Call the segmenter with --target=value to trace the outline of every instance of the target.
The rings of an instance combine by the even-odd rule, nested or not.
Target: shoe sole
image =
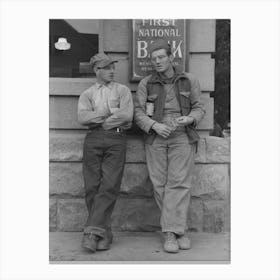
[[[192,247],[185,248],[181,247],[178,249],[183,250],[190,250],[191,248]]]
[[[180,250],[176,251],[168,251],[164,249],[165,252],[170,253],[178,253],[179,251]]]
[[[179,248],[177,249],[172,250],[168,250],[165,248],[163,248],[165,252],[170,253],[178,253],[179,252]]]
[[[81,246],[87,251],[91,251],[89,252],[95,253],[96,251],[96,249],[94,249],[88,246]]]
[[[95,252],[96,250],[96,248],[94,248],[88,244],[84,243],[83,245],[82,243],[82,247],[88,251]]]
[[[97,246],[96,250],[99,251],[103,251],[111,249],[109,248],[111,247],[98,248]]]
[[[191,249],[191,246],[188,247],[184,246],[180,246],[180,244],[178,241],[179,249],[182,250],[187,250]]]

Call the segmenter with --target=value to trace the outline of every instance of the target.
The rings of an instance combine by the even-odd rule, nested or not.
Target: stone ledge
[[[225,232],[229,232],[230,230],[230,206],[228,201],[216,201],[213,200],[209,201],[203,201],[204,214],[203,219],[204,219],[203,224],[203,231],[206,232],[212,232],[216,233]]]
[[[152,183],[149,177],[147,168],[146,164],[126,164],[125,166],[124,173],[121,186],[121,193],[123,194],[144,196],[148,197],[152,197],[153,193],[152,189],[153,189]]]
[[[192,181],[193,187],[191,192],[193,196],[205,199],[228,199],[229,193],[229,181],[228,164],[196,164]],[[82,174],[82,164],[77,162],[65,162],[61,163],[50,163],[50,196],[67,197],[84,197],[84,186]],[[121,186],[121,194],[128,195],[148,197],[152,197],[152,184],[149,178],[146,164],[142,163],[137,164],[131,163],[126,163]]]
[[[160,213],[158,208],[154,200],[155,199],[118,199],[112,216],[112,226],[113,230],[118,231],[155,231],[160,229],[159,225]]]
[[[67,133],[59,132],[61,133],[50,132],[50,143],[49,147],[50,161],[82,161],[82,150],[85,133]],[[195,159],[196,163],[230,163],[230,140],[228,139],[211,136],[208,137],[201,138],[199,142],[198,149]],[[146,162],[145,156],[143,140],[141,135],[128,135],[127,146],[127,151],[126,162]]]
[[[50,161],[82,161],[82,154],[84,138],[86,134],[84,133],[80,134],[60,133],[50,133],[50,143],[49,147]],[[126,158],[126,162],[144,162],[146,161],[145,157],[143,140],[141,140],[142,136],[138,136],[128,135],[127,146]]]
[[[57,227],[57,200],[55,199],[49,199],[49,227],[50,231],[55,231]]]
[[[84,186],[82,174],[82,165],[79,163],[73,163],[68,162],[64,163],[50,163],[49,168],[49,191],[50,195],[60,195],[77,196],[79,197],[84,196]]]
[[[57,206],[57,231],[81,231],[83,228],[86,221],[87,215],[87,211],[85,203],[83,199],[58,199]]]
[[[153,231],[160,230],[159,222],[160,216],[160,212],[154,200],[149,198],[143,199],[118,198],[112,216],[112,228],[116,231]],[[87,211],[84,199],[57,199],[57,231],[82,231],[87,217]],[[209,212],[208,216],[204,217],[203,202],[198,198],[193,198],[191,201],[188,217],[189,231],[201,232],[205,228],[209,231],[219,229],[219,224],[212,224],[221,221],[220,212],[211,211],[211,210],[208,204],[207,205]],[[210,222],[207,220],[209,216]]]
[[[228,200],[229,198],[230,187],[228,165],[226,164],[196,164],[195,167],[192,184],[193,184],[192,192],[192,196],[199,197],[205,200]]]
[[[206,144],[206,162],[221,163],[230,163],[230,138],[222,138],[211,136],[212,137],[207,137],[205,138]]]
[[[50,161],[81,161],[82,159],[82,150],[85,134],[81,134],[57,133],[50,132],[49,137],[49,157]]]
[[[188,226],[188,230],[194,232],[199,232],[203,231],[203,214],[204,216],[203,208],[203,204],[201,199],[197,198],[191,198],[190,206],[189,208],[187,222]]]
[[[82,173],[82,164],[74,162],[66,162],[62,163],[50,163],[50,196],[69,197],[84,197],[84,185]],[[126,194],[130,194],[138,196],[144,196],[152,197],[152,184],[149,178],[147,169],[146,164],[126,164],[122,181],[121,188],[121,193]]]

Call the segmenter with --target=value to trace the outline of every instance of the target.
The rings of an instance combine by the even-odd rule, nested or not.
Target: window
[[[90,57],[99,52],[98,51],[99,38],[98,31],[98,20],[81,20],[75,19],[71,20],[53,19],[49,21],[49,53],[50,77],[84,77],[95,76],[89,64]],[[58,41],[68,45],[68,49],[64,49],[59,47]]]

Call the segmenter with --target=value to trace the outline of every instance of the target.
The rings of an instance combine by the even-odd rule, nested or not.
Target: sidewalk
[[[184,263],[230,263],[230,238],[229,233],[189,233],[192,243],[192,249],[188,250],[180,250],[179,253],[173,254],[164,252],[162,248],[162,237],[161,233],[153,232],[114,232],[114,241],[110,250],[106,251],[99,251],[95,253],[91,253],[84,250],[81,246],[82,232],[51,232],[49,236],[50,252],[50,263],[89,263],[93,264],[108,263],[131,263],[135,264],[140,263]]]

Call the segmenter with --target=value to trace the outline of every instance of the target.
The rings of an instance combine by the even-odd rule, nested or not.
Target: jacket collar
[[[171,80],[173,84],[174,83],[179,79],[182,78],[186,78],[185,74],[184,73],[179,67],[174,67],[173,65],[174,75]],[[149,79],[148,83],[158,83],[163,84],[165,83],[163,79],[161,77],[158,72],[154,71],[153,70],[151,78]]]

